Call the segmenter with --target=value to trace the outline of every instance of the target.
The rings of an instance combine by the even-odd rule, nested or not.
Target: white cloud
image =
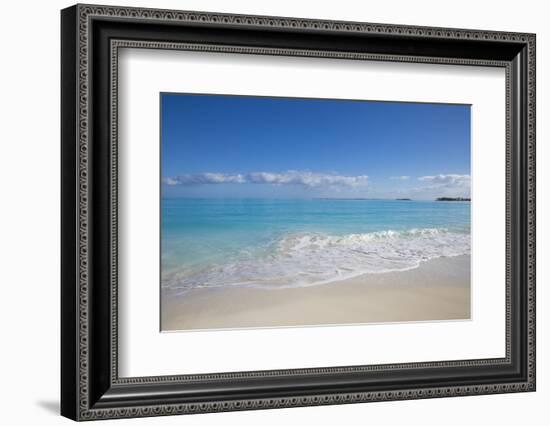
[[[390,179],[395,180],[399,180],[403,181],[411,179],[410,178],[410,176],[391,176]]]
[[[179,183],[177,179],[170,177],[166,177],[162,179],[163,183],[164,183],[171,186],[176,185],[180,184]]]
[[[244,177],[239,174],[208,173],[200,173],[198,174],[190,174],[173,177],[167,177],[163,179],[163,182],[168,185],[187,185],[210,184],[235,183],[244,183],[245,181]]]
[[[470,185],[470,175],[448,174],[439,174],[441,175],[429,176],[422,176],[418,178],[419,180],[435,184],[442,185],[459,186]]]
[[[364,175],[354,176],[348,176],[333,174],[316,173],[305,171],[288,171],[283,173],[259,172],[250,173],[245,175],[237,174],[209,173],[190,174],[173,177],[164,177],[163,182],[168,185],[188,185],[211,184],[236,183],[241,184],[245,183],[256,184],[289,185],[299,185],[307,187],[341,187],[354,188],[367,185],[368,181],[368,176]]]
[[[471,189],[471,179],[470,175],[450,174],[440,174],[438,175],[418,177],[418,180],[426,183],[426,186],[414,189],[414,191],[428,193],[434,196],[468,197],[470,197]]]
[[[254,183],[283,185],[287,184],[292,185],[301,185],[309,187],[334,186],[355,187],[366,184],[368,180],[368,176],[364,175],[356,176],[346,176],[334,174],[328,174],[299,171],[289,171],[284,173],[271,173],[261,172],[251,173],[247,175],[247,182]]]

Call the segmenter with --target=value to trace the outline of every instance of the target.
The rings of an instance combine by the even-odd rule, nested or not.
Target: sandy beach
[[[369,274],[327,284],[307,287],[278,289],[245,288],[241,287],[191,290],[179,296],[164,295],[161,307],[161,328],[164,331],[271,327],[415,321],[470,319],[470,256],[461,256],[435,259],[422,263],[418,268],[407,271]]]

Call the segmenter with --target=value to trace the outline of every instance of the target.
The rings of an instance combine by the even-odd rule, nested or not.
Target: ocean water
[[[295,199],[214,199],[162,198],[161,248],[161,272],[163,289],[181,293],[193,288],[237,286],[272,288],[319,285],[368,273],[381,273],[416,268],[424,261],[443,256],[456,256],[470,253],[470,202],[375,200]]]

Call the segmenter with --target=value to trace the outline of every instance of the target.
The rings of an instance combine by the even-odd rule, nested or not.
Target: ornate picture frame
[[[61,155],[62,159],[62,268],[61,301],[62,339],[61,414],[74,420],[86,420],[259,409],[531,391],[535,391],[535,34],[378,24],[87,5],[77,5],[61,11],[62,89]],[[506,249],[506,343],[506,356],[501,358],[347,366],[336,365],[314,368],[141,377],[119,377],[117,268],[118,250],[117,122],[118,50],[129,47],[140,49],[185,50],[282,56],[499,67],[506,70]]]

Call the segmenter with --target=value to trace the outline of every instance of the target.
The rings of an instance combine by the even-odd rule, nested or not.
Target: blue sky
[[[213,197],[352,197],[433,199],[438,196],[470,196],[470,105],[460,105],[308,99],[211,95],[162,94],[161,99],[162,196]]]

